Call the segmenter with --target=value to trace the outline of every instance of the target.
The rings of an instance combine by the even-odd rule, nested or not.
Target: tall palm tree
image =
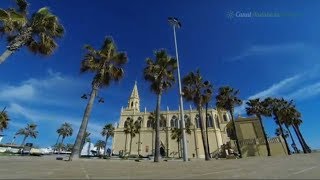
[[[191,72],[186,76],[182,79],[183,89],[183,97],[188,101],[192,101],[195,105],[197,108],[199,115],[199,123],[201,131],[203,145],[205,157],[205,160],[209,160],[210,156],[208,150],[208,145],[206,139],[206,134],[204,130],[203,115],[203,108],[205,104],[209,102],[212,96],[212,92],[213,88],[210,82],[209,81],[205,81],[202,77],[199,70],[198,69],[195,73]]]
[[[58,46],[56,40],[64,35],[64,29],[57,16],[50,12],[49,8],[45,7],[41,8],[36,12],[29,16],[28,9],[28,4],[26,0],[16,0],[17,8],[0,9],[0,34],[6,35],[8,41],[8,45],[6,50],[0,57],[0,64],[4,62],[8,57],[21,48],[25,46],[32,52],[36,54],[38,53],[42,55],[51,55]]]
[[[282,134],[280,128],[279,127],[275,129],[275,135],[278,136],[282,136]],[[283,130],[284,137],[287,138],[289,135],[287,130]]]
[[[180,144],[182,137],[182,132],[181,128],[175,127],[176,128],[172,128],[171,131],[171,138],[172,140],[176,140],[178,145],[178,150],[179,158],[181,157],[180,154]],[[192,124],[191,123],[190,118],[187,122],[186,120],[185,129],[186,127],[186,133],[190,135],[191,133],[191,128],[190,128]]]
[[[284,119],[282,118],[281,120],[281,111],[283,111],[289,107],[291,106],[292,102],[293,101],[289,102],[287,101],[282,98],[280,99],[267,97],[264,101],[265,104],[266,102],[267,107],[272,113],[274,117],[276,124],[277,124],[281,135],[284,140],[288,155],[291,155],[291,152],[289,148],[287,140],[283,132],[284,132],[282,125],[284,123]]]
[[[95,74],[91,84],[92,88],[89,101],[86,107],[84,114],[75,143],[73,150],[70,156],[69,160],[80,157],[80,149],[81,143],[88,125],[89,119],[95,98],[97,95],[99,89],[101,88],[110,86],[112,82],[117,82],[123,78],[124,74],[123,66],[127,63],[127,58],[126,54],[122,52],[118,52],[115,44],[111,37],[106,37],[103,44],[99,50],[95,50],[92,46],[88,45],[85,46],[87,52],[82,62],[81,67],[81,72],[91,72]]]
[[[59,129],[61,129],[60,132],[60,134],[62,137],[61,143],[63,144],[65,138],[69,136],[72,136],[73,132],[73,129],[70,123],[64,122],[66,123],[63,123]]]
[[[155,151],[154,162],[159,162],[160,150],[160,115],[161,97],[164,91],[168,90],[173,85],[175,81],[175,77],[174,75],[177,68],[177,63],[176,59],[169,56],[165,50],[155,51],[155,60],[150,59],[152,58],[147,58],[146,62],[147,64],[145,68],[144,69],[144,76],[145,80],[150,82],[151,83],[150,87],[153,92],[157,95],[156,115],[155,128]]]
[[[216,97],[216,107],[224,109],[230,112],[233,127],[233,131],[234,131],[237,148],[239,154],[239,158],[242,158],[241,148],[239,143],[237,135],[235,122],[234,117],[234,109],[236,106],[240,106],[242,104],[242,100],[238,98],[239,92],[239,90],[236,90],[228,86],[224,86],[226,87],[220,87],[219,89],[219,93]]]
[[[104,149],[106,145],[105,141],[101,140],[98,140],[95,145],[95,146],[97,149],[98,154],[100,157],[100,151],[103,147]]]
[[[67,146],[65,147],[66,151],[72,151],[73,146],[74,145],[69,143],[65,145]]]
[[[4,110],[6,109],[5,107],[2,111],[1,113],[0,111],[0,132],[4,131],[3,130],[8,128],[8,126],[9,120],[10,120],[8,115],[6,111]]]
[[[140,149],[141,135],[141,130],[140,132],[142,125],[142,121],[141,120],[137,120],[136,122],[135,120],[134,127],[135,134],[138,134],[138,138],[139,138],[137,145],[138,145],[138,155],[140,155],[140,151],[141,147]]]
[[[106,154],[107,144],[107,140],[108,142],[109,137],[113,137],[114,135],[114,131],[115,129],[111,123],[110,124],[106,124],[103,128],[102,132],[101,133],[102,136],[105,136],[105,142],[104,153],[104,157]]]
[[[131,118],[127,120],[126,121],[124,125],[124,131],[125,133],[130,135],[130,142],[129,151],[129,155],[131,155],[132,143],[132,141],[136,134],[135,126],[134,122],[132,118]]]
[[[148,121],[151,121],[152,135],[152,155],[154,155],[154,140],[155,140],[154,136],[156,127],[155,126],[156,122],[155,124],[156,118],[156,109],[155,111],[151,112],[149,116],[148,117]],[[165,116],[162,114],[160,114],[160,121],[166,120]],[[160,130],[160,127],[159,128]]]
[[[38,134],[38,131],[36,130],[37,126],[36,124],[32,123],[31,124],[27,124],[27,127],[19,129],[17,133],[16,134],[16,135],[20,135],[24,136],[23,140],[21,144],[22,148],[24,146],[26,139],[30,136],[32,138],[36,138]]]
[[[59,127],[56,131],[58,135],[58,136],[57,140],[55,144],[56,146],[59,142],[60,136],[61,138],[61,133],[62,129],[60,128]]]
[[[290,130],[289,127],[292,126],[294,130],[304,152],[304,153],[308,153],[310,150],[310,148],[306,144],[302,136],[302,139],[297,128],[297,124],[303,123],[302,122],[301,117],[301,113],[296,109],[295,105],[293,105],[289,107],[280,112],[281,118],[283,121],[287,130],[288,130],[289,134],[294,145],[295,146],[296,146]]]
[[[259,120],[262,128],[264,139],[266,143],[266,147],[268,156],[271,156],[270,148],[266,133],[262,120],[262,116],[265,116],[270,117],[271,115],[271,111],[268,109],[266,104],[261,101],[260,100],[258,97],[257,99],[253,99],[246,102],[247,107],[246,108],[247,115],[255,115]]]

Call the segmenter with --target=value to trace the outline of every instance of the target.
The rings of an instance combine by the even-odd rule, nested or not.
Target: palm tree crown
[[[8,44],[7,49],[9,52],[3,54],[0,58],[0,63],[4,61],[7,57],[17,50],[23,46],[27,46],[29,50],[35,53],[39,53],[45,55],[51,55],[57,47],[56,39],[61,38],[64,34],[64,29],[57,16],[51,13],[49,9],[46,7],[41,8],[30,16],[28,16],[28,4],[26,0],[16,0],[17,8],[0,9],[0,34],[3,34],[7,36]]]
[[[27,124],[27,127],[19,129],[17,133],[15,134],[18,135],[24,135],[25,137],[29,137],[29,136],[33,138],[36,138],[38,134],[38,130],[37,132],[36,129],[37,125],[32,123],[31,124]]]
[[[59,129],[57,131],[59,134],[60,135],[64,138],[70,136],[72,136],[73,132],[73,128],[72,128],[70,123],[64,122],[66,123],[63,123]]]
[[[127,56],[125,53],[117,51],[117,48],[111,37],[107,37],[104,42],[100,50],[95,50],[92,46],[88,45],[84,46],[87,52],[82,62],[81,68],[81,72],[90,72],[95,73],[92,83],[93,87],[98,88],[105,87],[109,86],[112,81],[118,81],[123,78],[124,74],[123,66],[127,63]]]
[[[9,120],[10,120],[8,115],[6,111],[5,112],[5,108],[1,113],[0,111],[0,132],[4,130],[5,129],[9,128],[8,127]]]
[[[144,69],[144,78],[151,83],[151,90],[157,94],[161,94],[161,93],[169,88],[173,85],[175,81],[175,77],[174,75],[175,71],[177,68],[177,63],[176,59],[171,57],[167,54],[165,50],[159,50],[161,51],[156,51],[155,54],[156,60],[151,60],[153,59],[149,58],[148,57],[146,61],[147,65]]]
[[[106,124],[103,128],[102,132],[101,133],[102,136],[111,137],[115,136],[114,135],[114,131],[115,129],[112,124]]]
[[[238,106],[242,104],[242,100],[237,97],[239,93],[239,90],[234,90],[233,88],[226,86],[227,87],[223,87],[219,88],[219,93],[217,97],[216,95],[216,104],[218,108],[221,108],[229,111],[233,113],[234,111],[234,107]]]

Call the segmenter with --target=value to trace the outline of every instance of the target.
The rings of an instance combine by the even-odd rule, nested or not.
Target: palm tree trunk
[[[129,155],[131,155],[132,143],[133,137],[131,133],[130,138],[130,142],[129,151]]]
[[[291,156],[291,151],[290,150],[285,136],[283,132],[283,129],[282,125],[281,125],[277,115],[275,115],[275,118],[280,130],[282,138],[284,139],[285,145],[289,156],[290,154]]]
[[[87,128],[88,123],[92,109],[96,95],[97,95],[98,89],[95,85],[93,85],[92,90],[89,101],[85,110],[82,122],[73,148],[69,160],[70,161],[75,158],[75,159],[79,159],[81,155],[81,151],[80,149],[82,140],[83,140],[85,132]]]
[[[271,156],[270,146],[268,141],[265,129],[263,124],[261,115],[257,115],[258,119],[259,119],[262,130],[263,131],[264,139],[266,143],[267,155],[270,156]]]
[[[65,137],[63,136],[61,141],[61,145],[63,145],[63,144]],[[58,151],[59,155],[61,151],[61,148],[59,148],[59,153]]]
[[[180,155],[180,139],[177,139],[178,147],[178,158],[182,157]]]
[[[156,129],[152,128],[152,153],[151,151],[153,157],[155,153],[154,152],[154,148],[155,140],[154,142],[155,138],[155,130]]]
[[[167,146],[166,151],[166,155],[167,159],[169,156],[169,134],[168,130],[169,132],[168,127],[166,127],[166,148]]]
[[[107,144],[107,143],[109,136],[106,136],[105,145],[104,152],[104,156],[106,156]]]
[[[200,107],[198,107],[199,119],[200,123],[199,123],[201,131],[203,145],[205,157],[205,160],[210,160],[208,149],[207,145],[208,146],[206,139],[206,136],[203,125],[203,124],[202,108]]]
[[[310,148],[307,144],[306,141],[305,141],[303,136],[298,125],[295,125],[297,129],[297,131],[302,140],[303,143],[305,147],[307,152],[310,153],[311,153],[311,149]]]
[[[2,64],[8,57],[14,53],[14,51],[11,51],[7,49],[0,57],[0,64]]]
[[[57,145],[59,141],[61,135],[58,135],[57,141],[56,141],[55,145]]]
[[[242,158],[242,154],[241,149],[238,138],[237,133],[235,122],[233,112],[232,110],[228,111],[230,112],[231,117],[234,131],[235,135],[236,142],[237,148],[239,154],[239,158]]]
[[[291,139],[293,147],[296,147],[296,144],[294,140],[290,130],[289,127],[290,126],[285,125],[286,128],[289,133],[289,135]],[[294,149],[292,150],[296,151],[296,149]],[[299,153],[299,151],[296,152]]]
[[[198,158],[199,157],[198,150],[199,147],[198,146],[197,136],[196,127],[194,127],[193,131],[194,129],[194,136],[195,148],[196,158]]]
[[[157,97],[156,114],[156,123],[155,121],[156,125],[155,138],[155,151],[154,162],[159,162],[160,150],[160,113],[161,97],[161,92],[160,92]]]
[[[127,152],[127,138],[128,134],[126,132],[125,145],[125,153],[124,156]]]
[[[141,149],[140,145],[141,147],[141,135],[139,130],[138,137],[139,135],[138,140],[138,156],[140,156],[140,151]]]
[[[303,151],[305,154],[308,153],[304,143],[303,142],[297,130],[295,125],[292,125],[296,135],[301,146]]]
[[[25,142],[28,136],[24,136],[24,138],[21,144],[21,147],[24,147]]]
[[[208,111],[207,113],[208,109],[208,103],[206,103],[206,112],[205,110],[206,116],[205,115],[206,119],[206,135],[207,147],[209,155],[210,159],[211,158],[210,153],[210,147],[208,135],[208,129],[209,125],[208,122],[209,124],[208,117]]]

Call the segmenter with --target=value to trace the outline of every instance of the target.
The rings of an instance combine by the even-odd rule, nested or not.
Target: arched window
[[[208,127],[213,127],[213,120],[211,115],[209,114],[207,114],[207,119],[208,117],[207,121],[208,119]]]
[[[133,106],[133,102],[131,102],[131,109]]]
[[[199,115],[196,115],[195,120],[196,128],[200,128],[200,120]]]
[[[177,117],[175,116],[174,115],[171,119],[170,123],[170,127],[173,127],[171,128],[178,127],[176,125],[176,121]]]
[[[136,122],[140,122],[140,125],[142,125],[142,118],[140,117],[139,116]]]
[[[152,128],[152,120],[148,120],[147,123],[147,128]]]
[[[218,116],[216,114],[215,119],[215,121],[217,128],[221,129],[220,128],[220,122]]]
[[[188,115],[183,116],[186,118],[184,118],[185,122],[185,127],[191,128],[190,127],[192,124],[190,118],[189,119]]]
[[[165,119],[161,119],[160,122],[160,127],[166,127],[166,120]]]
[[[224,121],[227,122],[228,121],[227,114],[224,114],[223,117]]]

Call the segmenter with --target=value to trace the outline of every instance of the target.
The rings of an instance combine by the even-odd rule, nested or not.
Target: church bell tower
[[[129,98],[127,110],[131,110],[135,111],[140,112],[140,100],[138,92],[137,84],[136,80],[130,97]]]

